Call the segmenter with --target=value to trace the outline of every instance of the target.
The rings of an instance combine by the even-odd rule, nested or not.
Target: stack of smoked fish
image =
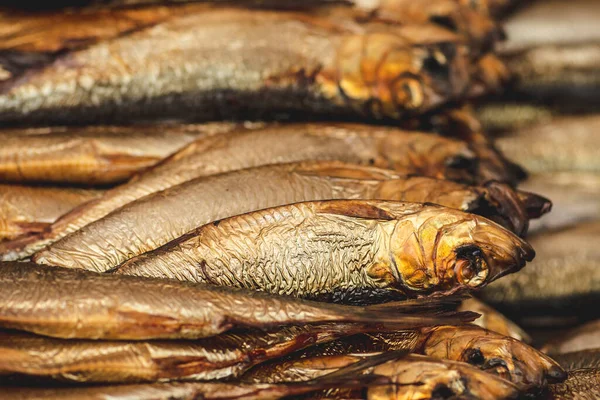
[[[571,15],[559,1],[464,0],[171,0],[56,0],[44,3],[25,0],[0,2],[0,399],[436,399],[595,398],[600,392],[600,334],[596,333],[600,284],[598,265],[600,166],[594,148],[600,120],[591,104],[599,98],[600,33],[592,32],[600,9],[594,1],[577,0]],[[589,323],[560,338],[554,331],[585,322]],[[551,210],[555,196],[557,211],[537,221]],[[492,305],[529,330],[523,330]]]

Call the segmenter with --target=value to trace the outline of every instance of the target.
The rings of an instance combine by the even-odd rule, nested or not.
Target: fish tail
[[[47,235],[47,230],[46,229],[36,232],[27,232],[20,236],[12,240],[0,244],[0,261],[14,261],[23,259],[29,257],[36,251],[44,247],[47,241],[46,237]]]

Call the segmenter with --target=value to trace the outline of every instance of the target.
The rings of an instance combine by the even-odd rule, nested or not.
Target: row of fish
[[[0,382],[5,398],[108,398],[189,399],[316,398],[479,399],[516,398],[522,394],[560,398],[597,389],[597,370],[573,370],[584,365],[563,359],[557,348],[573,349],[554,340],[544,347],[557,361],[525,343],[533,340],[525,331],[483,303],[459,294],[486,288],[477,294],[505,312],[537,317],[553,306],[564,320],[573,304],[585,304],[595,292],[594,279],[564,287],[572,298],[550,293],[538,276],[557,265],[555,280],[593,266],[595,222],[548,234],[542,230],[594,219],[598,205],[593,190],[588,196],[589,208],[580,211],[580,200],[562,199],[556,171],[596,173],[594,157],[580,158],[581,148],[592,147],[595,117],[545,121],[548,127],[527,127],[494,140],[484,133],[485,113],[462,103],[502,88],[510,72],[531,84],[518,90],[538,91],[539,56],[504,43],[499,58],[494,49],[503,32],[495,18],[513,6],[512,1],[316,1],[303,3],[284,1],[179,2],[167,5],[159,1],[65,2],[52,4],[72,9],[40,12],[0,10],[0,120],[16,126],[0,131],[0,282]],[[580,264],[561,269],[555,259],[569,257],[576,242],[587,249]],[[559,216],[536,220],[549,212],[557,191]],[[514,186],[527,176],[515,160],[535,174],[521,189]],[[559,141],[569,153],[558,159],[550,143]],[[232,118],[270,121],[188,123]],[[573,127],[583,127],[576,140],[564,140]]]

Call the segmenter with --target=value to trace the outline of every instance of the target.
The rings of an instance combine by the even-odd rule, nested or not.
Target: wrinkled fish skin
[[[20,235],[40,232],[62,215],[79,205],[100,196],[103,191],[67,188],[35,187],[30,187],[18,185],[6,185],[0,184],[0,241],[13,239]]]
[[[235,327],[264,328],[294,324],[337,322],[389,323],[422,326],[444,323],[444,318],[397,314],[401,304],[390,303],[389,307],[378,305],[376,309],[365,307],[353,307],[303,301],[284,297],[275,297],[264,294],[209,286],[131,277],[98,274],[81,270],[42,267],[26,263],[2,263],[0,270],[0,328],[15,329],[60,338],[135,340],[148,339],[195,339],[217,335]],[[473,314],[454,314],[445,319],[459,324],[462,319],[472,320]]]
[[[542,347],[542,351],[552,355],[585,350],[595,349],[600,348],[600,320],[594,320],[571,330],[548,342]]]
[[[538,173],[579,171],[584,172],[600,172],[600,164],[595,150],[600,144],[597,133],[600,128],[600,115],[582,116],[566,117],[543,124],[520,130],[499,138],[496,141],[497,146],[514,161],[524,166],[529,172]],[[557,148],[562,150],[556,153]]]
[[[481,298],[521,324],[536,324],[533,317],[552,316],[569,319],[568,323],[599,317],[597,308],[586,306],[595,303],[600,297],[600,278],[598,238],[600,234],[600,225],[597,221],[553,232],[541,233],[529,239],[538,254],[537,259],[520,272],[517,277],[508,276],[485,288],[481,293]],[[578,310],[577,315],[572,314],[574,309]],[[553,322],[555,326],[559,322]]]
[[[557,384],[549,385],[546,396],[541,398],[552,400],[550,399],[563,400],[592,400],[600,398],[600,370],[596,368],[590,368],[588,369],[582,369],[574,370],[569,372],[569,377],[565,382]]]
[[[531,342],[530,336],[522,329],[503,315],[489,306],[475,298],[469,298],[471,299],[464,300],[458,310],[471,311],[481,314],[481,316],[473,322],[475,324],[483,328],[527,343]]]
[[[401,173],[452,179],[469,179],[477,168],[477,160],[465,142],[425,133],[412,132],[391,128],[346,124],[294,124],[279,126],[275,125],[248,131],[244,130],[199,139],[130,182],[107,192],[103,197],[64,216],[41,235],[28,236],[5,245],[0,245],[0,253],[5,261],[27,257],[46,246],[128,203],[151,193],[159,191],[195,178],[245,168],[276,163],[309,160],[338,160],[353,163],[393,169]]]
[[[494,333],[477,326],[444,326],[414,330],[355,335],[312,347],[279,359],[256,366],[246,373],[242,379],[247,382],[271,382],[313,379],[315,374],[322,374],[324,369],[330,370],[341,368],[334,363],[320,363],[314,360],[324,357],[343,362],[349,357],[362,357],[376,353],[403,350],[426,355],[435,358],[470,364],[488,373],[496,375],[513,383],[521,390],[528,390],[545,385],[547,381],[557,382],[565,379],[565,374],[558,364],[547,356],[520,341]]]
[[[266,209],[207,224],[153,251],[131,259],[116,269],[116,273],[123,274],[166,278],[245,288],[301,297],[340,302],[374,301],[376,292],[382,296],[408,296],[449,293],[481,287],[501,276],[518,270],[534,257],[534,250],[519,237],[482,217],[435,205],[363,200],[334,200],[319,202],[308,202]]]
[[[232,129],[235,125],[226,123],[194,125],[119,126],[57,127],[25,129],[0,130],[0,139],[3,145],[0,150],[0,181],[22,183],[28,182],[67,183],[82,185],[103,185],[120,183],[130,178],[137,172],[149,167],[202,136]]]
[[[368,28],[358,32],[351,31],[327,19],[311,18],[307,14],[225,8],[210,8],[205,11],[186,14],[123,37],[101,42],[84,49],[65,54],[39,70],[28,71],[20,76],[7,79],[0,86],[0,121],[61,122],[127,121],[149,117],[178,117],[209,120],[260,114],[266,109],[271,113],[304,111],[324,115],[384,117],[398,118],[432,109],[448,101],[466,96],[481,83],[476,66],[469,59],[467,49],[458,35],[454,41],[430,42],[410,41],[416,37],[427,37],[428,27],[410,27],[412,33],[404,37],[401,26],[369,32]],[[414,29],[423,29],[422,35],[414,35]]]
[[[35,377],[71,382],[88,383],[119,383],[156,382],[174,380],[212,380],[236,377],[254,365],[275,358],[280,357],[305,347],[360,332],[377,331],[377,325],[343,324],[323,324],[285,327],[269,332],[259,331],[221,334],[216,337],[191,341],[112,341],[66,340],[13,332],[0,333],[0,346],[3,356],[0,362],[0,374],[24,379]]]
[[[102,272],[115,267],[131,258],[155,249],[200,226],[216,220],[266,208],[305,201],[333,199],[375,199],[434,203],[470,212],[481,213],[500,222],[521,234],[527,229],[528,217],[525,206],[510,186],[494,182],[482,187],[469,186],[453,182],[424,177],[408,177],[399,175],[393,171],[338,162],[318,161],[264,166],[191,180],[132,202],[71,234],[34,255],[35,263],[74,268],[80,268]]]
[[[218,400],[222,399],[233,400],[261,400],[278,399],[310,392],[323,387],[311,384],[307,385],[271,385],[267,384],[249,385],[234,383],[208,382],[190,382],[180,383],[163,383],[82,387],[56,388],[4,387],[2,396],[4,400],[127,400],[135,399],[140,400],[195,400],[199,399],[210,400]]]

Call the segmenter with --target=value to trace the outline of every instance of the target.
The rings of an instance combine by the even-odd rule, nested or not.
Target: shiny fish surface
[[[600,161],[595,150],[600,144],[600,137],[596,134],[600,128],[600,115],[566,117],[543,124],[520,130],[497,139],[496,144],[509,158],[525,167],[529,172],[538,173],[561,172],[579,171],[584,172],[600,172]],[[557,152],[558,147],[561,151]]]
[[[359,164],[393,169],[400,173],[422,175],[440,178],[465,179],[472,177],[477,165],[476,157],[466,143],[430,134],[363,125],[305,124],[271,126],[254,130],[245,130],[202,138],[187,146],[155,167],[138,176],[128,183],[109,191],[101,198],[66,215],[40,235],[27,236],[5,245],[0,245],[0,252],[3,260],[12,260],[25,257],[134,200],[195,178],[256,166],[277,163],[310,160],[337,160]]]
[[[367,28],[357,31],[347,29],[326,18],[311,18],[305,14],[218,7],[175,17],[155,26],[63,55],[40,69],[21,67],[22,74],[13,76],[5,71],[6,79],[0,85],[0,120],[16,122],[106,122],[165,117],[180,117],[202,120],[222,119],[247,114],[308,112],[323,115],[383,117],[399,118],[424,112],[452,100],[470,96],[472,91],[481,92],[481,83],[487,79],[469,58],[468,49],[457,34],[454,40],[432,40],[428,26],[399,27],[371,31]]]
[[[131,259],[116,269],[116,273],[121,274],[165,278],[245,288],[301,297],[340,302],[371,301],[387,297],[451,293],[481,287],[501,276],[518,270],[534,257],[534,250],[515,234],[484,218],[452,209],[428,204],[359,200],[334,200],[319,202],[308,202],[266,209],[207,224],[153,251]]]
[[[446,318],[408,315],[399,313],[403,308],[402,304],[391,303],[387,306],[355,307],[310,302],[284,297],[275,297],[259,293],[177,282],[100,274],[80,270],[42,267],[27,263],[2,263],[0,270],[0,327],[25,331],[60,338],[136,340],[147,339],[195,339],[214,336],[234,328],[264,328],[295,324],[335,322],[367,322],[403,324],[421,326],[434,325],[448,319],[455,323],[473,318],[473,314],[453,314]]]
[[[6,185],[0,184],[0,241],[13,239],[20,235],[40,232],[62,215],[79,205],[98,197],[103,193],[99,190],[91,190],[67,188],[37,187],[32,187],[17,185]]]
[[[120,383],[155,382],[175,380],[212,380],[236,377],[254,365],[275,358],[280,357],[305,347],[360,332],[377,331],[377,325],[343,324],[323,324],[285,327],[269,332],[258,331],[239,333],[226,333],[210,338],[191,341],[113,341],[67,340],[13,332],[0,333],[0,350],[4,356],[0,359],[0,375],[9,375],[23,378],[34,377],[81,383]]]
[[[486,330],[477,326],[443,326],[418,330],[374,333],[356,335],[312,347],[279,359],[256,366],[244,375],[243,379],[248,382],[271,382],[313,379],[315,374],[322,374],[324,369],[336,369],[341,367],[331,363],[321,363],[313,361],[323,357],[344,360],[343,356],[362,357],[378,353],[402,350],[425,355],[435,358],[467,363],[513,383],[521,390],[529,390],[535,387],[542,387],[548,382],[558,382],[565,379],[565,373],[558,364],[547,356],[520,341]]]
[[[600,278],[598,238],[600,234],[600,223],[594,222],[579,225],[554,232],[545,232],[531,237],[530,241],[538,255],[534,261],[519,273],[517,277],[509,276],[496,282],[482,291],[481,296],[483,300],[516,319],[522,324],[535,322],[532,317],[551,316],[566,318],[572,323],[581,318],[599,318],[598,310],[589,306],[600,298]],[[578,310],[577,315],[572,314],[574,309]]]
[[[278,399],[310,392],[331,386],[331,384],[321,386],[312,384],[300,385],[271,385],[267,384],[249,385],[234,383],[210,382],[180,382],[178,383],[160,383],[129,385],[95,386],[85,387],[53,388],[9,387],[3,388],[2,396],[4,400],[147,400],[195,400],[199,399],[210,400],[259,400]]]
[[[571,352],[594,349],[600,348],[600,320],[594,320],[571,330],[548,342],[542,348],[543,351],[549,354],[561,354]]]
[[[473,322],[473,323],[485,329],[522,341],[529,343],[531,342],[531,338],[523,329],[500,313],[479,300],[474,298],[470,298],[462,302],[459,310],[472,311],[482,315]]]
[[[213,221],[265,208],[305,201],[333,199],[376,199],[434,203],[470,212],[481,213],[502,223],[521,234],[527,229],[528,221],[526,206],[511,187],[505,184],[491,183],[485,187],[469,186],[449,181],[423,177],[405,177],[392,171],[337,162],[320,161],[263,166],[195,179],[139,199],[88,225],[35,254],[33,258],[36,263],[93,270],[102,272],[115,267],[133,257],[155,249],[198,227]]]
[[[216,123],[215,124],[195,125],[118,126],[56,127],[25,129],[0,130],[0,139],[2,143],[0,150],[0,181],[22,183],[28,182],[67,183],[82,185],[100,185],[115,184],[127,180],[137,172],[153,165],[201,136],[233,129],[234,124]]]

